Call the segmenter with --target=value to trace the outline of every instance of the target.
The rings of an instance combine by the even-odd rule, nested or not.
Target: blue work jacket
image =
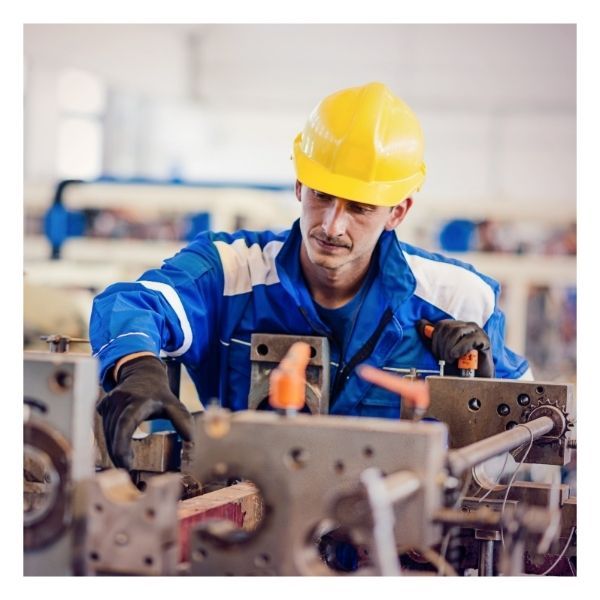
[[[107,391],[114,385],[110,373],[118,358],[134,352],[149,351],[162,356],[177,357],[185,365],[204,403],[217,397],[222,405],[233,410],[246,409],[250,383],[250,337],[252,333],[272,333],[326,336],[330,338],[331,382],[337,381],[330,402],[330,414],[399,418],[400,398],[361,379],[354,370],[357,362],[387,369],[438,369],[437,361],[420,338],[415,325],[422,317],[434,323],[447,318],[474,322],[483,327],[491,340],[497,377],[517,379],[528,372],[528,361],[504,346],[504,316],[498,307],[499,284],[467,264],[402,243],[394,232],[383,231],[373,256],[377,269],[359,310],[347,348],[339,348],[332,340],[331,330],[319,317],[301,272],[299,256],[302,240],[298,220],[288,232],[270,232],[202,233],[160,268],[145,272],[136,282],[112,284],[94,299],[89,333],[94,354],[100,359],[102,384]]]

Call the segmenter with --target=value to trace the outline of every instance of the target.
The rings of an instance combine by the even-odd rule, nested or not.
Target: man
[[[296,196],[301,205],[301,217],[286,233],[263,232],[203,233],[159,269],[148,271],[137,282],[113,284],[93,301],[90,340],[101,365],[101,380],[108,393],[100,406],[109,451],[116,466],[130,466],[130,438],[138,424],[149,418],[169,418],[184,440],[191,437],[190,415],[169,389],[159,354],[179,358],[187,368],[203,401],[217,397],[223,406],[236,410],[246,408],[250,382],[250,335],[256,332],[327,336],[331,345],[331,379],[330,414],[398,418],[401,404],[397,395],[372,385],[357,375],[356,366],[365,364],[387,369],[402,368],[436,369],[438,359],[446,360],[448,372],[456,372],[456,360],[472,348],[479,351],[480,377],[520,378],[528,371],[527,361],[504,347],[504,317],[497,305],[499,285],[470,266],[402,243],[394,233],[413,205],[412,197],[425,180],[421,126],[408,106],[381,83],[372,83],[328,95],[312,112],[303,131],[295,139],[293,153],[296,175]],[[426,323],[435,324],[431,341],[422,335]]]

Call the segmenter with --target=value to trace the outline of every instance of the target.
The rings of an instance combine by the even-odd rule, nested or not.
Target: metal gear
[[[538,441],[542,443],[552,443],[565,437],[574,424],[574,420],[569,418],[569,413],[559,405],[558,401],[553,401],[549,399],[541,399],[527,412],[526,417],[527,422],[542,416],[548,416],[553,420],[555,427],[546,436],[542,436]]]

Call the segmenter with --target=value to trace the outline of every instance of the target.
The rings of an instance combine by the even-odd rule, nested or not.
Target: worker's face
[[[301,204],[300,226],[306,253],[310,262],[314,265],[333,270],[367,264],[382,232],[393,229],[402,221],[412,204],[411,198],[392,208],[370,205],[338,198],[310,188],[296,181],[296,195]]]

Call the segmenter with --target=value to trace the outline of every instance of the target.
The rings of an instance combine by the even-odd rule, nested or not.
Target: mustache
[[[341,247],[350,248],[351,246],[350,244],[338,238],[332,238],[322,234],[317,234],[313,233],[311,236],[320,241],[334,246]]]

